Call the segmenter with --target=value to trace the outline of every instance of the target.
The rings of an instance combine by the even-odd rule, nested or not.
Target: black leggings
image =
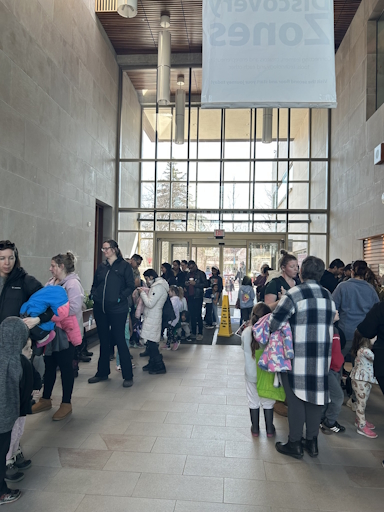
[[[103,378],[110,374],[110,352],[111,340],[116,344],[119,354],[123,380],[132,380],[133,376],[132,369],[132,364],[130,354],[125,337],[125,326],[127,319],[128,311],[120,313],[112,313],[109,311],[103,312],[101,304],[95,303],[93,308],[99,337],[100,343],[100,352],[96,376]]]
[[[6,483],[4,479],[6,472],[6,457],[10,446],[11,436],[12,431],[8,432],[2,433],[0,435],[0,495],[5,494],[10,491],[9,490]]]
[[[70,343],[68,349],[58,352],[53,352],[51,356],[44,356],[45,364],[43,399],[50,399],[51,397],[52,391],[56,381],[57,367],[60,368],[62,384],[62,403],[71,403],[71,399],[74,383],[74,375],[72,362],[75,354],[75,347]]]

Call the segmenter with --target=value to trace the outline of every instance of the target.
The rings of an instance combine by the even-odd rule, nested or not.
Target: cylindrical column
[[[271,108],[264,108],[263,111],[263,120],[262,139],[262,143],[267,143],[267,144],[272,142],[272,123],[273,109]]]
[[[167,30],[163,30],[159,32],[158,45],[158,56],[157,79],[157,100],[159,105],[166,105],[170,104],[170,81],[171,59],[171,33]]]
[[[184,130],[185,122],[185,92],[183,89],[179,89],[176,91],[175,104],[176,108],[175,131],[175,144],[184,144],[185,138]]]
[[[117,11],[120,16],[127,18],[132,18],[136,16],[137,14],[137,0],[117,0]]]

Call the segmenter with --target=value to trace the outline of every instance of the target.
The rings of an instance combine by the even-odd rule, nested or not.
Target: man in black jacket
[[[321,286],[327,289],[332,293],[336,288],[339,282],[339,277],[342,273],[344,269],[344,262],[339,259],[335,259],[330,263],[329,268],[325,270],[320,282]]]
[[[186,297],[191,318],[191,326],[192,332],[191,336],[193,339],[195,336],[197,340],[202,340],[203,327],[202,312],[204,289],[209,286],[209,282],[207,282],[206,275],[203,271],[199,270],[194,260],[190,260],[188,263],[189,272],[187,280],[185,282]],[[197,330],[197,325],[198,327],[198,333]]]

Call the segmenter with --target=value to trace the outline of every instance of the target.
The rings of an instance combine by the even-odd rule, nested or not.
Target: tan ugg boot
[[[48,399],[40,398],[39,401],[32,406],[32,414],[34,414],[39,413],[52,408],[52,403],[51,399]]]
[[[59,408],[53,416],[52,419],[54,421],[59,421],[63,419],[67,416],[72,413],[72,408],[71,404],[65,403],[61,403],[60,407]]]

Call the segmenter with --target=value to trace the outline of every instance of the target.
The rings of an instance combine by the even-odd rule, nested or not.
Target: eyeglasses
[[[5,241],[0,243],[0,250],[4,250],[9,249],[14,251],[15,249],[15,244],[11,242],[8,240]]]
[[[111,250],[111,247],[107,247],[107,248],[102,247],[101,250],[103,252],[107,252],[110,248]]]

